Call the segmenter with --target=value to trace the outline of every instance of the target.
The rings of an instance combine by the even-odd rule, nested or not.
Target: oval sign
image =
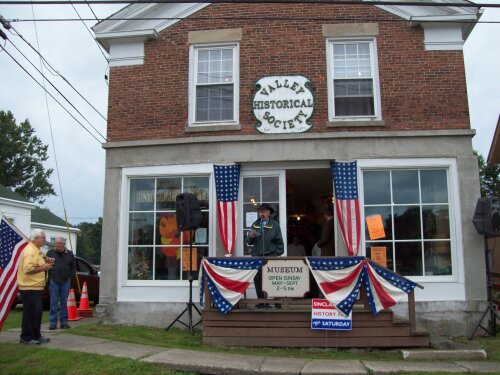
[[[314,111],[314,98],[310,88],[311,84],[308,78],[297,75],[292,76],[270,76],[259,79],[255,84],[256,92],[254,96],[252,105],[254,115],[257,121],[256,128],[259,132],[267,134],[301,133],[309,130],[313,125],[310,121]]]

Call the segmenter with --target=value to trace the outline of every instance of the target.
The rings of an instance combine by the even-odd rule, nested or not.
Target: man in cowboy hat
[[[260,257],[267,256],[278,256],[284,254],[284,244],[280,228],[278,222],[270,217],[274,213],[274,209],[267,203],[262,203],[257,209],[259,218],[252,225],[248,237],[247,243],[252,246],[251,255]],[[265,298],[265,294],[262,290],[262,274],[260,269],[254,280],[258,299]]]

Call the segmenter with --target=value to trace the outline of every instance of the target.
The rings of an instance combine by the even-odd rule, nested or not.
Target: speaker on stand
[[[473,224],[478,232],[484,236],[484,242],[485,262],[487,282],[487,297],[488,305],[468,339],[472,339],[479,328],[481,328],[492,336],[496,336],[497,330],[497,321],[500,317],[496,310],[496,306],[492,301],[492,289],[493,285],[491,280],[490,255],[491,251],[488,245],[488,238],[500,236],[500,199],[492,197],[486,197],[478,200],[473,218]],[[481,323],[489,312],[489,324],[485,327]]]
[[[201,319],[195,324],[193,324],[193,309],[195,309],[201,317],[201,313],[197,306],[192,301],[192,285],[193,281],[192,270],[192,266],[193,244],[196,230],[202,225],[204,215],[201,211],[201,207],[196,195],[189,193],[183,193],[176,196],[176,218],[178,230],[179,232],[186,231],[190,231],[189,248],[189,271],[188,275],[189,287],[189,299],[186,305],[186,307],[165,330],[169,330],[176,322],[178,322],[188,328],[193,335],[194,331],[194,328],[201,323]],[[186,313],[188,314],[188,324],[179,319]]]

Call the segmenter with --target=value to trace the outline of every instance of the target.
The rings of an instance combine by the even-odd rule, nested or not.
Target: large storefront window
[[[128,280],[188,280],[190,264],[190,243],[193,239],[191,260],[194,279],[196,279],[201,259],[208,254],[208,225],[203,225],[191,233],[191,231],[178,232],[176,217],[176,196],[181,193],[194,193],[202,204],[202,211],[208,218],[209,208],[209,176],[178,176],[171,177],[133,178],[129,180],[128,245]]]
[[[448,177],[446,169],[394,169],[391,170],[367,170],[363,171],[364,191],[364,211],[366,219],[380,214],[383,224],[385,237],[375,239],[371,239],[368,228],[365,233],[367,257],[371,257],[372,250],[386,255],[387,267],[402,275],[409,276],[419,276],[452,275],[452,257],[450,227],[450,211]]]

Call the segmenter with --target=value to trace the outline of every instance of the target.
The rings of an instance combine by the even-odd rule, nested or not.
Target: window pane
[[[335,97],[334,103],[335,105],[335,116],[374,116],[374,102],[373,97],[348,97]]]
[[[233,110],[234,104],[233,85],[219,85],[217,86],[199,86],[196,90],[196,101],[197,105],[196,116],[196,121],[213,121],[232,120],[234,117]],[[205,109],[208,104],[208,111]]]
[[[418,175],[418,171],[414,170],[404,170],[400,171],[392,171],[393,195],[395,205],[396,204],[419,203],[419,192]]]
[[[208,61],[209,59],[209,51],[207,50],[199,50],[198,55],[198,60],[201,61]]]
[[[420,214],[420,210],[418,206],[400,206],[398,207],[394,207],[394,226],[395,238],[396,240],[413,239],[421,239]]]
[[[391,204],[390,191],[390,175],[389,171],[366,171],[363,173],[364,187],[364,202],[369,205],[374,204]]]
[[[179,280],[180,274],[180,261],[177,257],[177,254],[180,253],[179,247],[175,248],[165,247],[157,247],[155,250],[155,257],[156,261],[155,266],[155,280]]]
[[[198,274],[202,258],[208,255],[208,248],[204,247],[192,246],[192,253],[189,252],[191,251],[189,247],[183,247],[182,256],[182,279],[187,280],[190,275],[189,271],[191,266],[192,271],[191,275],[195,281],[198,279]],[[191,253],[191,260],[189,259]]]
[[[181,193],[181,178],[162,178],[157,180],[157,190],[156,197],[157,201],[156,204],[157,210],[175,210],[175,200],[177,195]]]
[[[452,273],[451,253],[450,242],[448,241],[434,241],[432,242],[425,242],[424,245],[425,250],[424,254],[425,258],[425,275],[451,275]]]
[[[243,199],[244,203],[255,203],[260,201],[260,177],[247,177],[243,179]]]
[[[153,249],[150,247],[130,247],[128,251],[128,280],[153,280]]]
[[[189,193],[195,194],[200,202],[202,201],[206,201],[205,208],[208,208],[209,190],[209,177],[184,177],[184,187],[183,191]]]
[[[261,201],[269,203],[272,202],[279,202],[279,177],[262,177],[262,197]]]
[[[383,242],[379,243],[379,242],[374,243],[374,242],[367,241],[366,244],[366,257],[371,259],[371,248],[374,247],[385,247],[385,250],[387,262],[387,268],[394,271],[394,264],[392,248],[392,243],[390,242]]]
[[[153,210],[154,204],[154,179],[130,179],[130,202],[129,207],[130,211],[146,211]]]
[[[374,215],[381,215],[385,233],[385,237],[379,240],[386,239],[392,239],[392,229],[391,210],[391,206],[383,207],[378,206],[376,207],[365,207],[365,218]],[[367,225],[365,225],[365,237],[368,241],[370,238]]]
[[[153,213],[129,213],[129,245],[154,245],[154,218]]]
[[[446,170],[428,170],[426,171],[421,171],[420,176],[421,180],[422,192],[422,203],[448,203],[447,175]]]
[[[424,239],[450,239],[449,216],[449,211],[448,206],[437,206],[424,206],[422,212],[423,210],[423,219]]]
[[[404,276],[423,276],[422,261],[422,257],[421,242],[402,242],[400,243],[395,243],[396,271],[398,273]]]

